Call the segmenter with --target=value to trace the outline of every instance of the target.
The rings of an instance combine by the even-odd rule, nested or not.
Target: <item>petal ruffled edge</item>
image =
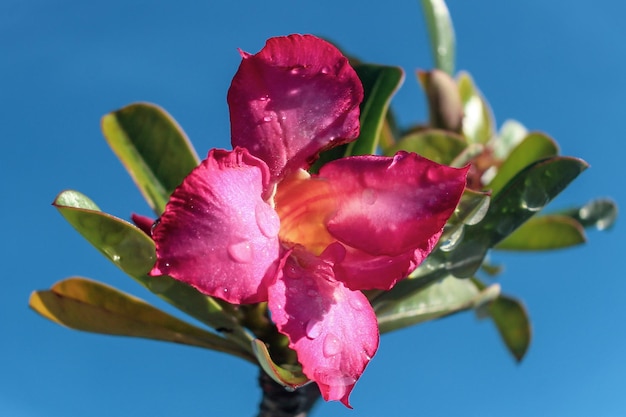
[[[359,132],[359,106],[363,98],[363,88],[360,80],[344,55],[335,47],[326,41],[311,35],[292,35],[269,39],[261,51],[253,55],[242,52],[242,61],[229,89],[228,96],[231,124],[232,146],[242,146],[267,163],[273,178],[277,180],[298,168],[308,168],[322,150],[357,139]]]
[[[327,221],[326,226],[331,235],[346,247],[346,257],[336,268],[342,280],[352,289],[389,289],[419,265],[435,247],[445,224],[456,208],[466,184],[467,167],[459,169],[439,164],[415,154],[401,151],[393,157],[371,156],[361,156],[339,159],[322,166],[318,177],[329,182],[338,201],[337,210]]]
[[[152,230],[152,236],[156,244],[157,260],[150,276],[167,275],[193,286],[201,292],[237,304],[260,302],[267,300],[267,286],[276,276],[280,248],[278,237],[280,223],[276,213],[262,196],[269,194],[269,173],[265,164],[240,147],[232,151],[212,149],[205,160],[186,177],[181,185],[175,190],[166,206],[165,211]]]

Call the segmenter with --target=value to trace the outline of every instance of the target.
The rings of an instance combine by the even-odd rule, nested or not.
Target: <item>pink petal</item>
[[[295,251],[287,260],[283,272],[269,290],[269,307],[272,317],[280,332],[286,335],[290,342],[290,347],[296,351],[305,375],[317,383],[325,400],[339,400],[350,408],[349,394],[371,358],[377,350],[379,338],[377,320],[373,310],[365,296],[360,291],[352,291],[333,278],[332,263],[323,261],[297,247]]]
[[[131,213],[131,219],[134,224],[147,235],[151,237],[151,231],[154,224],[154,219],[143,215],[135,214],[137,213]]]
[[[254,55],[242,53],[243,59],[228,92],[233,146],[242,146],[267,163],[273,178],[277,179],[298,168],[308,168],[320,151],[355,139],[359,133],[359,105],[363,98],[363,90],[360,80],[344,56],[333,46],[325,41],[310,35],[292,35],[287,37],[270,38],[260,52]]]
[[[182,184],[175,190],[162,216],[151,233],[157,248],[157,261],[150,275],[167,275],[193,286],[203,293],[237,304],[258,302],[267,300],[267,282],[274,279],[279,251],[278,231],[280,226],[278,216],[262,196],[270,193],[268,169],[262,161],[250,155],[245,149],[238,148],[233,151],[212,150],[204,161],[186,177]]]
[[[318,176],[330,183],[338,200],[338,209],[327,221],[326,226],[331,235],[346,246],[347,251],[346,258],[336,269],[351,289],[388,289],[423,261],[435,246],[446,222],[453,212],[465,188],[467,168],[458,169],[438,164],[413,153],[400,152],[393,157],[363,156],[335,160],[322,167]]]

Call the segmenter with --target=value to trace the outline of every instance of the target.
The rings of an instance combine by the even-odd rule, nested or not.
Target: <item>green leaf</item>
[[[364,90],[364,99],[361,105],[360,124],[360,134],[357,140],[348,144],[345,156],[375,154],[377,149],[391,99],[400,86],[404,78],[404,71],[398,67],[365,64],[361,64],[354,67],[363,84]]]
[[[449,276],[442,280],[434,283],[424,289],[407,295],[404,299],[393,302],[379,303],[376,310],[380,331],[383,333],[418,324],[427,321],[432,320],[465,310],[471,309],[490,301],[499,295],[499,285],[494,285],[481,291],[476,286],[471,280],[462,280]]]
[[[171,116],[158,106],[145,103],[136,103],[104,116],[102,120],[102,130],[108,143],[125,167],[156,214],[160,215],[173,191],[199,162],[198,158],[185,134]]]
[[[491,109],[482,94],[475,85],[470,75],[465,72],[460,72],[457,78],[458,87],[463,105],[463,111],[464,115],[463,122],[463,132],[469,143],[487,143],[494,135],[494,123]]]
[[[547,250],[563,248],[583,243],[585,242],[585,236],[583,227],[575,220],[569,217],[560,215],[547,215],[531,218],[494,247],[501,250]]]
[[[560,214],[571,217],[584,227],[594,227],[600,230],[606,230],[611,228],[614,224],[617,218],[618,210],[616,203],[609,199],[602,198],[593,200],[581,207],[564,211],[558,214]]]
[[[518,362],[522,360],[526,353],[530,344],[532,336],[532,331],[530,321],[526,309],[520,301],[504,295],[500,295],[499,297],[489,304],[488,312],[498,330],[503,341],[508,349]]]
[[[448,9],[444,0],[422,0],[421,2],[427,26],[434,61],[437,68],[451,75],[455,72],[455,36],[452,21]]]
[[[95,209],[96,205],[87,197],[76,191],[63,191],[53,203],[66,220],[97,249],[122,270],[158,296],[186,313],[214,328],[223,330],[228,337],[249,348],[249,337],[235,319],[230,305],[206,296],[189,286],[166,276],[150,277],[146,274],[152,269],[156,259],[156,252],[153,240],[135,226],[125,221]]]
[[[32,292],[29,306],[43,316],[59,324],[78,330],[113,335],[138,337],[184,344],[229,353],[254,363],[254,357],[233,342],[189,324],[161,311],[141,300],[101,283],[77,277],[73,277],[56,283],[50,290]]]
[[[461,136],[441,130],[428,129],[411,133],[401,139],[388,151],[387,155],[392,155],[401,150],[417,153],[425,157],[441,164],[449,165],[465,149],[467,145],[465,141]]]
[[[481,265],[488,250],[500,242],[531,217],[542,209],[588,166],[585,162],[579,159],[566,157],[554,157],[536,162],[527,167],[516,175],[492,200],[488,211],[483,220],[477,224],[465,226],[465,237],[452,251],[442,254],[438,250],[432,260],[437,262],[430,269],[445,269],[457,277],[462,278],[472,277]]]
[[[527,166],[539,160],[555,156],[559,153],[558,146],[554,140],[542,133],[534,132],[529,134],[512,150],[507,158],[498,170],[496,175],[490,183],[485,188],[491,189],[493,195],[495,195],[519,172]]]
[[[267,346],[259,339],[253,339],[252,344],[253,350],[259,363],[263,369],[274,381],[283,386],[291,389],[295,389],[304,385],[310,382],[308,378],[302,373],[300,369],[295,369],[291,370],[280,366],[275,363],[270,356]]]

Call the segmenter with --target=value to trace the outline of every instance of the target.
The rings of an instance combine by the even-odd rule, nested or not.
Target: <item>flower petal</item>
[[[354,140],[359,135],[359,105],[363,98],[363,89],[360,80],[346,58],[330,43],[310,35],[292,35],[287,37],[270,38],[260,52],[254,55],[242,53],[243,59],[228,92],[228,101],[230,110],[232,145],[245,147],[254,155],[266,162],[274,179],[278,179],[295,169],[308,167],[316,159],[319,152],[336,145]]]
[[[322,167],[318,176],[331,184],[338,202],[338,209],[327,221],[326,226],[331,235],[347,247],[346,258],[336,269],[351,289],[388,289],[423,261],[435,246],[446,222],[456,207],[465,187],[467,168],[458,169],[438,164],[414,153],[400,152],[393,157],[363,156],[335,160]]]
[[[332,262],[323,261],[300,248],[296,248],[293,254],[287,258],[283,272],[269,290],[269,307],[272,317],[280,332],[289,338],[291,348],[296,351],[305,375],[317,383],[325,400],[339,400],[350,408],[349,394],[371,358],[377,350],[379,338],[377,319],[366,297],[360,291],[352,291],[333,278]]]
[[[132,212],[131,217],[132,222],[142,231],[149,236],[151,236],[151,231],[154,224],[154,219],[147,216],[141,215]]]
[[[175,190],[162,216],[153,229],[152,236],[157,246],[157,261],[150,275],[168,275],[193,286],[202,292],[236,304],[258,302],[267,300],[267,282],[274,279],[279,255],[278,231],[280,226],[278,216],[262,196],[268,194],[269,173],[265,164],[240,147],[232,151],[212,150],[204,161],[186,177],[182,184]]]

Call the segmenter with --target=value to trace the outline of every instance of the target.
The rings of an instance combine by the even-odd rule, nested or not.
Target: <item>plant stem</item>
[[[269,377],[263,370],[260,370],[259,380],[259,384],[262,390],[262,399],[259,405],[259,412],[257,417],[304,417],[308,416],[315,403],[321,396],[317,385],[313,383],[308,384],[293,391],[289,391]]]

